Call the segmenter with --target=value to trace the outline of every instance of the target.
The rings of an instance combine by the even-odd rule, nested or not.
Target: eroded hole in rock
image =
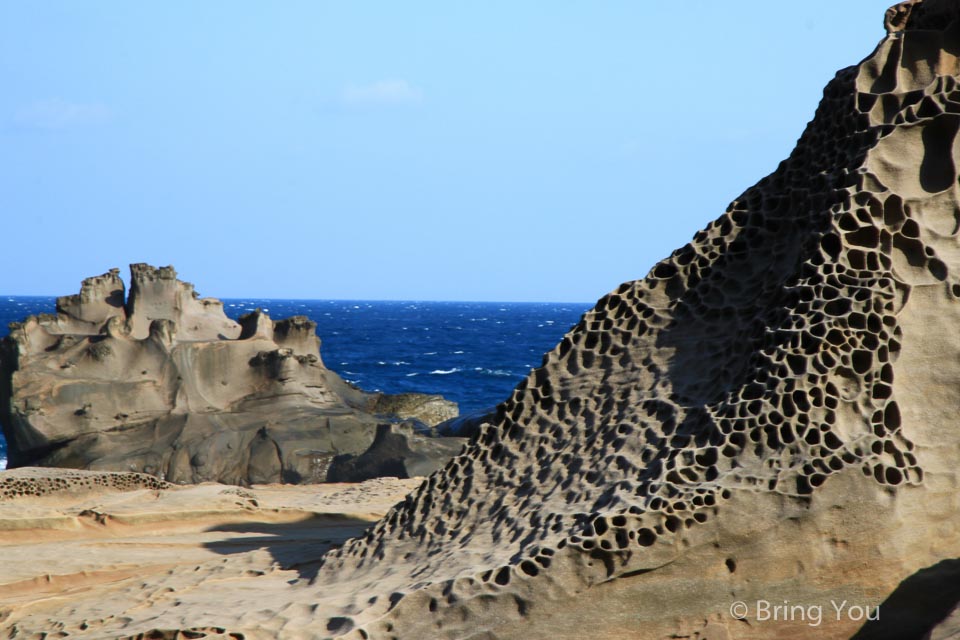
[[[924,152],[923,158],[920,168],[920,183],[924,190],[930,193],[937,193],[953,187],[957,179],[957,173],[954,160],[953,149],[960,123],[960,117],[952,115],[946,115],[933,120],[923,128],[922,141]]]

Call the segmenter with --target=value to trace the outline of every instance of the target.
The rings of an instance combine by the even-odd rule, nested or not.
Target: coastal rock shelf
[[[113,614],[134,606],[143,611],[180,604],[191,618],[199,601],[202,608],[229,610],[233,604],[233,589],[255,578],[270,583],[252,612],[283,608],[281,587],[314,574],[322,554],[350,537],[360,534],[422,480],[381,478],[354,485],[257,485],[247,488],[210,483],[183,486],[169,485],[142,474],[79,471],[56,469],[19,469],[0,472],[0,489],[17,484],[42,498],[10,497],[0,491],[0,554],[4,565],[0,575],[0,638],[84,637],[102,640],[126,637],[182,639],[200,637],[252,640],[264,634],[229,634],[215,623],[202,626],[203,632],[122,631],[123,617]],[[68,606],[73,613],[57,613],[56,630],[45,635],[20,632],[51,606]]]
[[[173,268],[133,264],[129,296],[117,270],[84,280],[79,294],[58,298],[56,315],[33,316],[12,325],[10,335],[0,343],[0,413],[12,468],[28,465],[143,472],[177,484],[213,481],[236,484],[271,482],[323,482],[335,455],[361,454],[373,443],[377,425],[405,420],[431,426],[457,415],[456,405],[437,396],[406,394],[395,396],[364,392],[350,385],[322,364],[314,323],[301,315],[277,321],[258,310],[232,322],[217,299],[198,297],[191,284],[179,281]],[[433,471],[457,450],[458,439],[448,439],[430,451],[446,453],[420,469]]]

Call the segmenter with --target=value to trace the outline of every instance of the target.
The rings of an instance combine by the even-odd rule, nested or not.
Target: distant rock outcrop
[[[173,268],[133,264],[128,296],[118,270],[84,280],[79,294],[58,298],[56,315],[33,316],[13,325],[0,346],[0,417],[8,445],[10,466],[41,465],[82,469],[136,471],[158,476],[175,483],[213,481],[238,484],[276,482],[322,482],[335,455],[361,453],[371,445],[378,423],[414,418],[430,426],[457,415],[456,405],[437,396],[410,394],[395,396],[360,391],[323,366],[314,322],[301,316],[275,321],[259,310],[232,322],[217,299],[197,297],[192,285],[178,280]]]

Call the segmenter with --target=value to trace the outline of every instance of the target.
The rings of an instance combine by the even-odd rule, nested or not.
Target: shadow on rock
[[[880,619],[867,622],[851,640],[897,640],[925,638],[960,605],[960,559],[950,559],[921,570],[904,580],[880,606]]]
[[[362,534],[373,522],[334,514],[318,515],[294,522],[271,523],[263,522],[234,523],[215,526],[205,531],[224,533],[221,539],[205,543],[203,547],[222,555],[240,554],[262,549],[268,552],[275,562],[285,570],[296,570],[301,579],[311,580],[317,574],[322,556],[330,549],[339,546],[348,539]]]

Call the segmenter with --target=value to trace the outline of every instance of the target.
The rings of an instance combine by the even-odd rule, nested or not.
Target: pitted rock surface
[[[960,554],[960,507],[954,489],[960,448],[960,184],[959,3],[930,0],[894,10],[907,16],[865,61],[838,73],[789,159],[731,204],[726,212],[639,281],[626,283],[602,299],[525,380],[463,451],[367,533],[331,554],[316,581],[324,587],[346,581],[367,586],[348,605],[350,637],[403,638],[431,632],[437,637],[576,637],[577,615],[590,616],[591,633],[604,637],[715,637],[718,628],[738,639],[790,632],[790,627],[747,625],[731,619],[723,604],[763,596],[756,585],[766,585],[768,599],[825,603],[835,597],[875,605],[910,573]],[[833,626],[830,638],[851,636],[860,624],[846,619]],[[387,566],[397,587],[391,598],[376,587]]]
[[[131,491],[141,489],[162,490],[170,488],[170,484],[146,474],[127,472],[97,472],[61,469],[40,469],[28,467],[4,472],[0,477],[0,501],[8,501],[18,499],[28,499],[56,495],[89,493],[105,491]]]

